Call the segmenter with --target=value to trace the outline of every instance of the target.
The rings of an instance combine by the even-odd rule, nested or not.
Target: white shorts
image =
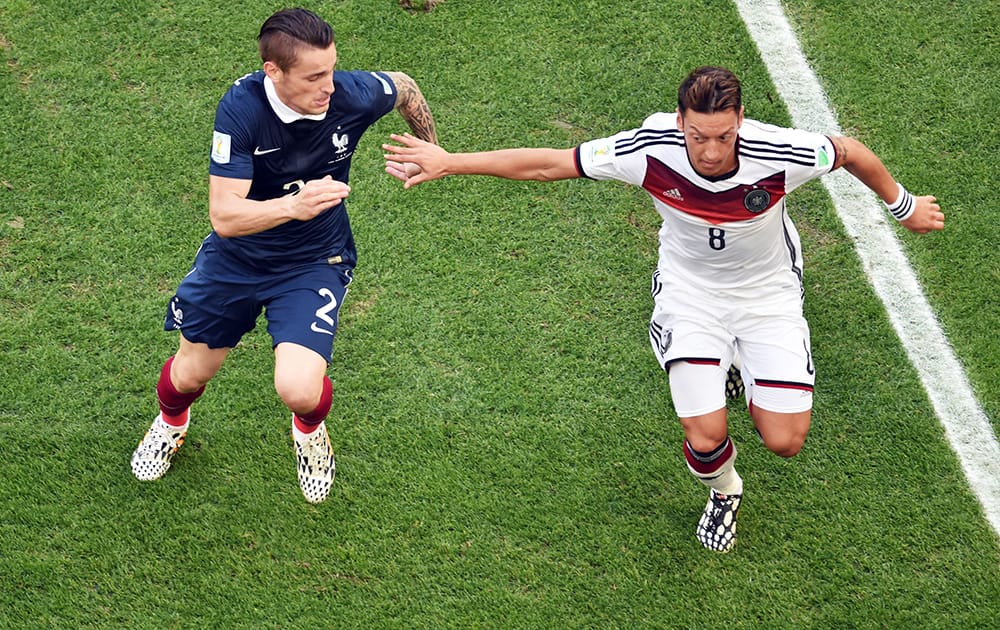
[[[700,376],[692,379],[690,372],[676,383],[672,377],[671,395],[678,417],[689,417],[709,413],[725,406],[724,379],[737,351],[741,357],[743,377],[756,407],[782,413],[794,413],[811,409],[815,372],[812,361],[808,325],[802,313],[801,295],[798,290],[776,291],[758,300],[708,294],[661,281],[659,270],[653,277],[654,308],[650,323],[650,341],[659,365],[669,372],[672,364],[680,362],[699,368]]]

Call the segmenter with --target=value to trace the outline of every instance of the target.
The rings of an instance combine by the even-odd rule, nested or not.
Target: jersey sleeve
[[[358,113],[364,115],[368,125],[373,123],[394,109],[398,94],[396,87],[388,75],[383,72],[351,71],[337,71],[335,75],[335,81],[338,85],[338,90],[342,89],[351,95],[349,99],[337,100],[338,106],[353,108]]]
[[[646,170],[645,149],[652,145],[673,142],[671,136],[676,133],[676,124],[670,114],[657,113],[647,118],[639,128],[623,131],[607,137],[592,140],[582,143],[576,150],[577,167],[582,176],[597,180],[617,180],[636,185],[642,185]]]
[[[822,176],[831,172],[836,159],[836,149],[830,137],[825,135],[797,129],[789,129],[784,132],[789,134],[790,142],[794,149],[794,157],[789,158],[786,167],[786,192],[790,192],[808,181]]]
[[[253,139],[251,130],[247,126],[247,121],[253,120],[253,116],[248,116],[244,110],[237,107],[237,102],[231,89],[220,101],[217,107],[214,125],[211,156],[209,172],[213,175],[231,178],[249,180],[253,178]]]
[[[618,180],[634,184],[641,184],[641,169],[637,167],[636,161],[627,155],[621,155],[616,152],[616,143],[631,132],[623,132],[613,136],[587,141],[578,146],[576,150],[577,169],[582,176],[596,180]]]

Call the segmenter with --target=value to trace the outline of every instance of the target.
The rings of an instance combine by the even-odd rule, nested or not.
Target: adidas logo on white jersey
[[[673,189],[663,191],[663,196],[671,198],[682,201],[683,197],[679,189],[675,188],[671,188]]]

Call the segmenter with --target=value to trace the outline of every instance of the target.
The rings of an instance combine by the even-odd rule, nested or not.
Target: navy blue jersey
[[[334,71],[334,87],[329,108],[324,116],[308,116],[284,123],[268,100],[265,73],[257,71],[239,79],[229,88],[217,107],[209,173],[221,177],[251,180],[248,199],[267,200],[294,193],[306,182],[326,176],[347,183],[351,160],[360,137],[371,125],[395,106],[397,93],[391,80],[383,74],[358,71]],[[210,267],[201,271],[219,278],[285,271],[300,265],[338,257],[343,264],[353,266],[358,259],[344,201],[308,221],[293,220],[256,234],[227,238],[219,237],[213,230],[203,246],[222,255],[211,256]]]

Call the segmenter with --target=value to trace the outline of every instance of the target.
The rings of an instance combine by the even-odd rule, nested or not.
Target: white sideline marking
[[[1000,536],[1000,445],[923,293],[894,232],[888,223],[891,219],[876,196],[866,187],[840,168],[822,179],[849,234],[855,241],[858,254],[870,282],[887,309],[891,321],[921,379],[952,448],[956,453],[970,485],[982,505],[987,519],[996,533]],[[787,104],[794,126],[820,132],[840,134],[840,128],[828,104],[826,96],[803,54],[778,0],[734,0],[743,20],[756,44],[779,93]]]

